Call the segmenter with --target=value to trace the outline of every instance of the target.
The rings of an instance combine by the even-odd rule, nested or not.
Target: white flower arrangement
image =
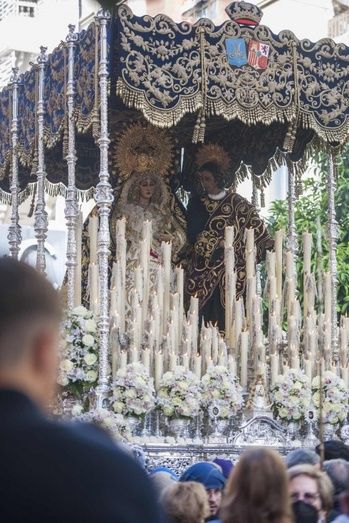
[[[323,403],[322,407],[323,421],[325,423],[329,423],[333,425],[337,425],[346,419],[348,412],[348,402],[349,394],[346,388],[344,381],[331,371],[325,371],[322,378],[323,386]],[[317,375],[312,381],[312,398],[314,406],[319,414],[320,404],[320,379]]]
[[[282,420],[293,421],[299,421],[303,419],[311,402],[311,388],[309,379],[303,372],[293,369],[289,369],[285,374],[277,377],[276,382],[271,391],[272,408],[276,417]]]
[[[130,437],[129,427],[126,420],[123,415],[115,413],[104,408],[102,408],[97,410],[91,411],[84,414],[78,415],[75,418],[81,421],[94,424],[102,428],[110,434],[114,438],[118,440],[129,441]]]
[[[166,417],[171,418],[183,417],[192,418],[198,415],[202,402],[202,398],[200,382],[196,375],[182,366],[177,366],[174,371],[167,372],[163,375],[158,392],[158,402],[160,409]]]
[[[243,401],[242,388],[226,367],[222,366],[212,366],[208,368],[207,373],[203,376],[201,381],[202,389],[202,398],[203,406],[209,409],[211,405],[215,404],[219,409],[219,413],[217,417],[224,419],[228,418],[235,414],[243,408]]]
[[[96,334],[97,326],[92,313],[83,306],[80,306],[73,309],[67,317],[63,326],[62,339],[61,361],[59,366],[58,381],[59,384],[77,395],[81,395],[85,389],[87,390],[96,383],[98,376],[98,339]]]
[[[148,372],[144,365],[140,363],[129,363],[125,369],[118,369],[113,385],[112,407],[115,413],[122,414],[128,416],[143,416],[155,407],[155,391],[153,378],[150,377]]]

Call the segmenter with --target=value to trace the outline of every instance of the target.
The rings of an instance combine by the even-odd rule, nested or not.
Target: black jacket
[[[152,487],[144,472],[134,460],[117,447],[107,435],[92,426],[60,424],[48,420],[27,397],[18,392],[0,389],[0,522],[5,523],[155,523],[161,522]]]

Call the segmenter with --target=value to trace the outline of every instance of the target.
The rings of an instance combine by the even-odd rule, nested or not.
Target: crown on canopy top
[[[242,22],[247,23],[245,22],[251,21],[254,25],[258,25],[262,19],[263,13],[259,7],[248,2],[240,1],[235,1],[226,7],[226,12],[231,19],[237,23]]]

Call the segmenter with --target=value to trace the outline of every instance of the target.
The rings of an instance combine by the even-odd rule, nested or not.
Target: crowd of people
[[[256,448],[244,453],[234,467],[230,460],[217,459],[212,462],[203,462],[192,465],[178,479],[171,469],[160,467],[151,472],[151,480],[155,486],[160,504],[170,523],[202,523],[206,521],[228,523],[349,523],[349,448],[342,442],[333,440],[325,443],[323,468],[320,464],[320,450],[298,449],[290,453],[285,459],[273,450]]]
[[[9,258],[0,258],[0,476],[1,522],[8,523],[201,523],[206,521],[225,523],[349,523],[349,448],[341,441],[328,441],[321,450],[296,449],[285,458],[273,450],[258,448],[247,451],[234,463],[223,458],[193,464],[178,477],[175,471],[162,467],[146,472],[133,456],[115,443],[102,429],[91,425],[59,423],[51,420],[45,413],[55,391],[58,357],[59,327],[62,313],[59,296],[48,281],[31,267]]]

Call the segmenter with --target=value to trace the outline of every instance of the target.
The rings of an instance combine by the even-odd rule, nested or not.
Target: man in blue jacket
[[[44,412],[55,390],[58,355],[59,325],[61,318],[59,297],[49,282],[31,267],[9,258],[0,258],[0,496],[0,520],[7,523],[155,523],[160,521],[154,493],[149,480],[136,462],[115,445],[107,435],[92,426],[59,424],[47,419]]]
[[[219,523],[219,511],[221,506],[223,491],[225,486],[226,480],[219,468],[216,464],[209,462],[199,462],[188,468],[181,476],[180,481],[192,481],[200,483],[205,487],[207,493],[210,511],[210,516],[205,520],[211,523]]]

